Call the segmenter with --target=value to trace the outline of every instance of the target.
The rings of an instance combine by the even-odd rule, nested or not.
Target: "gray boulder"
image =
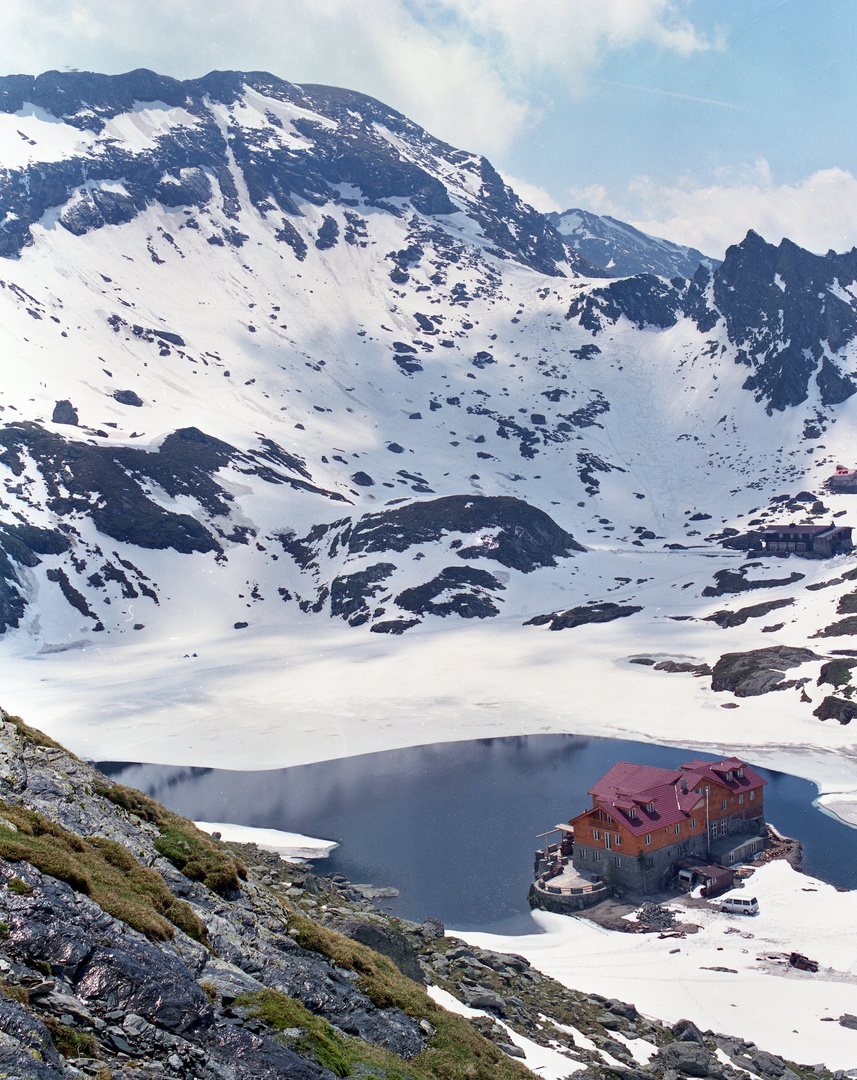
[[[704,1046],[704,1037],[702,1033],[695,1023],[687,1019],[681,1019],[672,1026],[671,1030],[678,1040],[682,1042],[693,1042]]]
[[[69,400],[62,400],[56,402],[52,415],[52,423],[74,426],[78,426],[79,421],[77,411]]]
[[[811,649],[782,646],[775,646],[741,653],[726,653],[718,660],[713,669],[711,687],[713,691],[731,691],[738,697],[758,696],[774,690],[785,689],[795,684],[793,680],[784,680],[784,673],[790,669],[820,658]]]
[[[718,1078],[723,1076],[723,1067],[714,1056],[709,1053],[704,1047],[692,1042],[683,1042],[679,1041],[670,1045],[661,1051],[657,1057],[666,1068],[673,1069],[686,1076],[701,1078],[709,1077]]]

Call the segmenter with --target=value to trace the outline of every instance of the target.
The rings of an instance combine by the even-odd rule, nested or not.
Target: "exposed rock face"
[[[340,546],[352,555],[365,553],[402,552],[421,544],[436,542],[449,533],[475,536],[474,540],[457,548],[458,558],[465,559],[486,558],[527,574],[539,566],[556,566],[555,558],[586,550],[545,513],[514,497],[458,496],[416,502],[362,517],[354,524],[340,522],[319,527],[302,540],[291,542],[290,548],[297,559],[303,558],[302,565],[309,565],[313,559],[312,546],[330,538],[332,547]],[[491,530],[492,535],[484,538],[479,534]]]
[[[330,602],[330,614],[356,625],[372,622],[370,629],[380,632],[401,632],[428,615],[485,618],[498,615],[505,585],[496,572],[472,565],[443,565],[451,557],[471,563],[482,559],[525,575],[585,549],[547,514],[521,500],[504,496],[450,496],[409,503],[352,520],[346,519],[315,527],[305,537],[277,536],[283,546],[314,585],[314,597],[298,599],[304,610],[321,611]],[[402,554],[416,561],[425,558],[425,578],[419,585],[397,586],[402,560],[391,561]],[[352,567],[357,563],[361,569],[336,574],[338,566]],[[387,554],[389,561],[369,562],[369,558]],[[414,566],[410,567],[407,579],[413,582]]]
[[[28,524],[0,524],[0,631],[18,625],[27,604],[22,569],[39,566],[41,556],[65,553],[81,536],[79,518],[87,516],[105,541],[116,540],[147,549],[171,549],[180,553],[222,553],[224,543],[248,543],[252,531],[231,521],[233,497],[217,476],[228,465],[271,484],[311,492],[343,503],[343,495],[324,491],[309,482],[304,462],[267,439],[261,439],[258,448],[244,452],[195,428],[182,428],[166,436],[156,451],[71,440],[28,421],[0,428],[0,460],[29,491],[36,481],[28,472],[34,464],[45,489],[44,506],[59,522],[55,530]],[[95,573],[83,559],[71,559],[67,568],[50,568],[49,579],[58,582],[70,603],[97,624],[99,620],[71,580],[70,574],[82,574],[89,588],[105,589],[108,581],[117,582],[126,598],[142,595],[158,603],[157,585],[132,563],[97,546],[88,550],[97,560]],[[196,514],[168,510],[151,496],[152,481],[172,499],[190,498],[195,503]],[[126,404],[143,404],[120,391]]]
[[[738,697],[756,696],[775,690],[782,690],[796,685],[796,680],[783,680],[784,672],[820,657],[810,649],[781,646],[775,646],[742,653],[728,653],[719,659],[713,668],[711,688],[715,691],[731,691]]]
[[[566,314],[596,333],[622,316],[638,326],[665,328],[675,325],[682,316],[691,318],[702,332],[708,332],[723,318],[736,361],[751,369],[743,386],[766,404],[769,413],[800,404],[808,398],[811,388],[817,391],[824,406],[843,402],[857,390],[852,378],[832,358],[857,336],[857,301],[845,299],[843,293],[857,278],[857,249],[843,255],[815,256],[786,239],[776,248],[751,230],[741,243],[728,248],[724,261],[712,272],[703,264],[688,281],[678,277],[671,281],[644,274],[600,287],[574,300]]]
[[[628,617],[642,610],[642,607],[633,605],[621,605],[610,602],[603,602],[586,606],[579,606],[560,613],[548,614],[536,616],[527,621],[525,625],[549,625],[551,630],[561,630],[588,624],[610,622],[620,618]]]
[[[849,700],[829,694],[813,712],[814,716],[823,721],[833,718],[843,725],[849,724],[857,714],[857,703]]]
[[[52,421],[57,424],[73,426],[77,426],[79,422],[77,411],[69,400],[63,400],[57,402],[52,414]]]
[[[716,585],[712,586],[706,586],[702,591],[703,597],[713,597],[767,588],[774,588],[792,584],[803,579],[805,575],[798,572],[793,572],[786,578],[770,579],[752,579],[747,576],[750,569],[760,563],[753,563],[742,566],[736,570],[729,568],[718,571],[714,574]]]
[[[545,215],[560,234],[579,254],[610,277],[622,277],[647,273],[669,278],[692,278],[700,264],[712,269],[719,265],[717,260],[705,256],[695,248],[682,246],[667,240],[650,236],[630,225],[607,215],[602,216],[578,209],[571,209],[560,213],[552,212]]]
[[[722,628],[731,628],[739,626],[751,619],[763,617],[775,610],[795,604],[793,599],[788,598],[770,601],[742,608],[736,611],[722,610],[705,617],[703,621],[713,622]]]
[[[84,150],[68,158],[9,170],[0,183],[0,201],[11,211],[0,228],[0,255],[13,256],[32,241],[30,227],[50,208],[60,208],[59,223],[75,235],[133,220],[149,203],[201,208],[219,199],[228,216],[236,217],[238,193],[231,169],[237,166],[257,212],[282,220],[283,241],[305,243],[290,227],[289,217],[300,215],[299,204],[338,202],[342,186],[360,189],[371,205],[402,214],[392,200],[404,200],[421,214],[441,217],[470,209],[489,244],[521,262],[547,274],[561,275],[561,264],[592,268],[565,244],[546,219],[523,203],[504,183],[488,161],[441,143],[402,115],[363,94],[321,85],[296,86],[266,73],[213,72],[200,79],[181,82],[143,69],[120,75],[49,72],[39,76],[10,76],[0,79],[0,111],[14,113],[29,102],[82,132]],[[107,122],[141,102],[162,103],[183,110],[184,126],[158,134],[149,148],[134,148],[97,141]],[[229,111],[247,92],[300,107],[304,115],[291,121],[298,145],[285,133],[282,119],[269,108],[267,128],[260,131],[233,122]],[[442,179],[464,164],[473,175],[478,198],[465,186],[449,188]],[[339,228],[332,217],[324,220],[315,243],[321,251],[339,243]],[[247,238],[235,229],[220,241],[239,247]]]
[[[502,591],[504,587],[497,578],[486,571],[470,567],[454,566],[445,568],[435,578],[421,586],[405,590],[396,597],[396,603],[405,610],[418,614],[430,613],[442,616],[455,613],[465,618],[484,618],[496,615],[499,610],[492,599],[491,591]]]

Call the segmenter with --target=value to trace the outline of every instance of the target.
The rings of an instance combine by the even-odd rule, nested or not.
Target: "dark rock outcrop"
[[[519,499],[506,496],[470,496],[456,495],[433,500],[423,500],[362,517],[352,526],[347,526],[339,535],[339,542],[351,554],[383,552],[402,552],[421,544],[438,542],[447,533],[476,534],[492,531],[490,537],[482,537],[457,549],[457,557],[467,560],[485,558],[526,574],[541,566],[555,566],[556,559],[586,550],[545,513]]]
[[[359,517],[316,526],[303,538],[282,534],[276,537],[313,584],[314,596],[298,600],[304,610],[321,611],[330,599],[330,614],[358,625],[372,621],[371,631],[399,633],[418,623],[418,619],[390,618],[396,611],[419,617],[428,615],[482,618],[497,616],[505,585],[498,575],[476,566],[446,565],[426,573],[424,581],[395,592],[397,565],[391,561],[369,562],[370,556],[402,554],[416,549],[414,563],[423,558],[434,547],[433,567],[438,565],[437,556],[468,561],[486,560],[525,574],[546,566],[557,566],[557,560],[585,550],[547,514],[515,497],[451,496],[413,502]],[[362,564],[361,568],[325,579],[323,569],[330,559],[347,560],[346,565]]]
[[[584,606],[580,606],[558,613],[540,615],[527,620],[524,625],[549,625],[551,630],[561,630],[594,623],[605,623],[630,616],[642,610],[641,606],[616,604],[611,602],[604,602]]]
[[[769,601],[739,609],[735,611],[721,610],[704,617],[702,621],[713,622],[722,628],[733,628],[742,625],[751,619],[763,617],[775,610],[794,604],[794,600],[790,598]]]
[[[68,399],[56,402],[51,418],[53,423],[71,426],[78,426],[79,420],[77,411]]]
[[[782,646],[774,646],[741,653],[731,653],[721,656],[713,668],[711,688],[715,691],[730,691],[738,697],[756,696],[776,690],[782,690],[795,685],[795,680],[784,680],[783,675],[787,670],[820,658],[811,649]]]
[[[441,616],[456,614],[465,618],[485,618],[498,614],[498,609],[493,601],[491,591],[501,591],[505,588],[495,577],[486,571],[470,567],[454,566],[445,568],[436,577],[422,585],[406,589],[396,597],[396,602],[402,609],[418,614],[430,613]]]
[[[815,389],[824,405],[838,404],[855,393],[857,387],[848,369],[837,364],[838,355],[857,335],[857,302],[842,295],[857,279],[857,250],[819,257],[785,239],[775,248],[751,230],[742,242],[728,248],[724,261],[713,271],[701,264],[688,281],[678,276],[668,281],[650,274],[640,274],[582,293],[572,301],[566,316],[596,334],[622,317],[640,327],[670,328],[682,317],[692,318],[701,332],[708,333],[722,318],[736,362],[750,369],[744,385],[770,413],[803,403]]]
[[[813,711],[813,715],[822,721],[833,719],[837,721],[842,725],[848,725],[857,715],[857,702],[832,695],[824,696],[820,705]]]

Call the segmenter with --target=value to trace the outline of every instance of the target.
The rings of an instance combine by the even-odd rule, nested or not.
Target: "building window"
[[[622,839],[620,834],[615,834],[615,842],[616,846],[621,846],[622,842]]]
[[[603,821],[604,815],[603,811],[599,809],[598,812],[598,819]]]
[[[739,804],[743,804],[744,800],[744,796],[742,792],[738,798]]]
[[[677,823],[674,827],[675,836],[676,835],[680,835],[680,823]]]
[[[727,807],[727,802],[724,798],[724,800],[722,800],[722,810],[726,811]]]
[[[592,857],[594,862],[599,862],[600,860],[600,852],[596,850],[592,853]]]
[[[610,816],[609,815],[605,815],[605,819],[607,823],[614,823],[614,819]]]
[[[741,767],[735,771],[738,778],[743,778],[744,774],[744,769],[745,768]]]
[[[600,832],[598,829],[594,829],[593,832],[593,838],[596,842],[600,840]]]
[[[647,845],[651,845],[651,836],[650,834],[646,834],[645,839],[645,844]]]
[[[691,817],[690,821],[690,825],[691,829],[695,829],[696,827],[696,819]]]
[[[751,790],[749,794],[749,797],[750,801],[754,801],[755,795],[755,790]]]
[[[622,863],[621,857],[617,857],[616,860],[616,865],[617,867],[621,867]]]
[[[733,779],[733,773],[730,769],[726,774],[726,778],[727,782],[731,782]]]
[[[655,805],[653,801],[651,801],[647,804],[646,808],[648,812],[653,813],[655,809]]]

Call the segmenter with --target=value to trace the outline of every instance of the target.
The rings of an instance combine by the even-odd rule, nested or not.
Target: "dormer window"
[[[650,801],[647,805],[646,808],[648,812],[653,813],[655,810],[655,805],[654,801]]]
[[[736,774],[738,778],[743,778],[744,776],[744,769],[745,768],[741,767],[736,770]]]
[[[730,783],[733,779],[733,774],[732,770],[729,770],[726,775],[726,781]]]
[[[628,816],[633,819],[637,819],[637,812],[635,807],[631,807],[628,811]]]

